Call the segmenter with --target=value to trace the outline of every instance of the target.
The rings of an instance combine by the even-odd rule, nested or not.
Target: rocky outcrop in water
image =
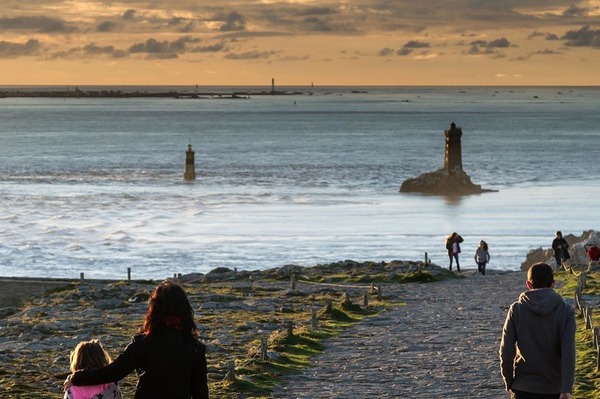
[[[412,192],[435,195],[440,195],[459,196],[464,195],[479,194],[493,190],[484,189],[479,185],[473,183],[467,173],[459,169],[450,170],[440,169],[436,171],[425,173],[417,177],[408,179],[403,182],[400,188],[400,192]]]
[[[422,174],[417,177],[408,179],[403,182],[400,188],[400,192],[412,192],[435,195],[456,196],[468,195],[494,191],[495,190],[484,189],[479,185],[472,183],[470,176],[462,169],[462,154],[461,145],[462,129],[452,122],[449,130],[444,131],[445,139],[445,150],[444,167],[436,171]]]

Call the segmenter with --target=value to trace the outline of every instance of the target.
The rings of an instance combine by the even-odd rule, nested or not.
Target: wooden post
[[[268,360],[268,338],[267,336],[263,336],[261,339],[260,354],[261,361],[263,361],[263,362]]]
[[[364,309],[367,309],[369,307],[368,292],[365,292],[363,296],[363,305]]]
[[[316,330],[318,327],[318,323],[317,310],[316,308],[312,308],[311,321],[311,328],[312,330]]]
[[[593,330],[593,343],[595,348],[597,348],[600,346],[599,337],[599,331],[598,327],[594,327]]]
[[[378,284],[377,293],[378,299],[381,300],[382,298],[382,293],[381,284]]]
[[[82,271],[80,274],[80,280],[83,281],[84,279],[84,274]]]
[[[127,270],[127,281],[131,281],[131,268],[128,267]]]
[[[329,315],[330,314],[333,312],[333,303],[331,299],[329,299],[326,306],[326,311]]]
[[[586,329],[592,329],[592,308],[588,306],[586,306]]]
[[[236,380],[235,373],[235,362],[236,361],[232,360],[228,362],[227,368],[227,372],[225,378],[228,382],[233,382]]]
[[[344,292],[343,299],[343,304],[345,305],[349,305],[351,304],[351,300],[350,295],[346,292]]]
[[[291,273],[290,277],[290,281],[291,289],[294,290],[296,289],[296,278],[295,273]]]

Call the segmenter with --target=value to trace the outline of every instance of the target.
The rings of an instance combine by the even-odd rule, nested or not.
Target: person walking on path
[[[459,255],[461,251],[460,247],[460,243],[464,241],[462,237],[454,231],[452,234],[447,237],[445,244],[448,253],[449,259],[449,270],[452,271],[453,259],[456,261],[456,267],[458,272],[460,272]]]
[[[556,263],[556,268],[558,269],[561,267],[562,263],[567,261],[570,259],[570,255],[568,251],[569,245],[562,235],[562,231],[557,231],[554,239],[552,243],[552,248],[554,251],[554,255]]]
[[[118,381],[136,369],[139,377],[134,399],[154,399],[158,398],[181,399],[208,399],[207,368],[205,353],[205,346],[196,339],[198,330],[194,321],[193,310],[182,287],[169,280],[158,285],[151,296],[141,332],[133,338],[131,342],[116,360],[107,366],[91,370],[80,370],[73,373],[65,383],[66,390],[71,386],[92,385]]]
[[[485,241],[481,240],[478,247],[475,252],[474,259],[478,266],[478,272],[485,276],[486,265],[490,260],[490,255],[488,251],[488,246]]]
[[[520,294],[518,301],[510,306],[503,328],[499,354],[501,372],[507,391],[511,392],[511,399],[570,399],[574,383],[575,361],[575,333],[576,327],[574,309],[564,302],[562,297],[553,290],[554,282],[553,269],[545,263],[536,263],[528,269],[526,284],[529,290]]]

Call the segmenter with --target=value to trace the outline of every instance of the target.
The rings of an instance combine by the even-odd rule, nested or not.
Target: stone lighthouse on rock
[[[461,140],[463,131],[452,122],[449,130],[444,130],[445,140],[445,146],[444,167],[432,172],[425,173],[413,178],[406,179],[402,184],[400,188],[400,192],[410,192],[434,195],[455,196],[460,196],[488,192],[493,190],[484,189],[479,185],[473,183],[467,173],[463,170]]]
[[[452,122],[449,130],[445,130],[445,155],[444,170],[451,171],[456,169],[463,170],[462,161],[462,152],[461,145],[462,129]]]

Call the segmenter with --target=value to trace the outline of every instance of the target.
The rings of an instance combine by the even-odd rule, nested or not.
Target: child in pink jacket
[[[81,341],[70,355],[71,369],[72,372],[82,369],[93,369],[105,366],[112,362],[109,355],[98,340]],[[120,390],[116,383],[103,384],[90,386],[70,386],[65,393],[64,399],[123,399]]]

